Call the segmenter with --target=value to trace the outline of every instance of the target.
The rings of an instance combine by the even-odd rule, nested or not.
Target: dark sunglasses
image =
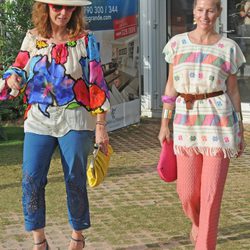
[[[61,5],[49,4],[49,6],[53,11],[58,12],[59,12],[64,9],[64,10],[69,11],[73,11],[76,7],[77,6],[73,6]]]

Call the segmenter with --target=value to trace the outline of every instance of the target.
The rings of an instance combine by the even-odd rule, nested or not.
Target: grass
[[[22,213],[22,208],[21,199],[22,195],[21,193],[22,159],[23,139],[24,137],[23,128],[19,127],[6,127],[4,128],[6,135],[7,133],[8,141],[0,140],[0,174],[1,178],[0,189],[1,194],[0,199],[0,208],[1,214],[10,213]],[[50,170],[48,177],[48,184],[46,189],[47,211],[48,215],[60,218],[58,219],[67,217],[67,213],[66,208],[62,210],[62,201],[65,201],[65,189],[64,184],[63,175],[59,158],[58,152],[56,152],[53,157],[52,162]],[[6,224],[11,223],[6,219],[2,219],[0,225],[0,231]]]
[[[24,136],[22,127],[4,127],[3,129],[8,138],[8,140],[4,140],[0,138],[0,167],[13,165],[20,164],[22,160],[22,156],[23,138]]]

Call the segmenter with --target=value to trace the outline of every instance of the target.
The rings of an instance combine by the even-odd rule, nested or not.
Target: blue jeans
[[[65,135],[58,138],[50,136],[31,133],[26,133],[24,141],[23,164],[23,172],[22,183],[23,195],[22,199],[23,203],[23,209],[25,225],[25,230],[30,231],[40,229],[45,227],[45,187],[47,183],[47,176],[49,169],[51,158],[57,146],[59,147],[64,174],[67,196],[67,202],[69,222],[74,230],[81,230],[90,227],[89,206],[86,185],[86,171],[87,159],[92,143],[93,131],[70,131]]]

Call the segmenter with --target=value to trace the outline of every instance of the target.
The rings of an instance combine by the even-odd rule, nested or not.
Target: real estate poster
[[[88,23],[88,29],[94,32],[100,46],[100,52],[104,74],[107,83],[110,90],[110,94],[111,110],[108,115],[108,129],[113,130],[119,128],[138,122],[140,118],[139,77],[139,43],[138,20],[138,0],[92,0],[92,4],[88,6],[85,6],[85,17]]]

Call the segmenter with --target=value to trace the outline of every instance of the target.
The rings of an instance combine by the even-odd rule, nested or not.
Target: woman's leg
[[[44,228],[40,229],[34,230],[31,232],[33,233],[34,245],[33,250],[42,250],[46,249],[47,244]]]
[[[228,170],[229,162],[228,158],[219,157],[215,157],[203,156],[203,164],[201,182],[201,186],[200,217],[199,230],[196,245],[196,250],[212,250],[216,249],[217,234],[221,203],[225,183]]]
[[[90,226],[89,205],[88,200],[86,184],[86,174],[87,160],[88,156],[92,143],[93,136],[93,132],[89,131],[71,131],[59,139],[59,143],[63,167],[66,186],[69,221],[73,229],[72,238],[78,240],[82,240],[81,230],[89,228]]]
[[[34,241],[36,243],[42,242],[45,238],[44,230],[45,224],[45,187],[47,183],[47,176],[52,155],[57,144],[57,140],[51,136],[32,134],[34,133],[26,133],[24,140],[23,163],[23,172],[22,183],[23,195],[22,199],[23,203],[23,207],[25,226],[26,231],[33,231]]]
[[[177,179],[177,192],[179,196],[185,215],[192,221],[191,239],[196,240],[198,232],[199,223],[200,207],[200,187],[201,183],[202,159],[202,155],[182,156],[177,155],[177,169],[178,173],[177,174],[178,178]]]

